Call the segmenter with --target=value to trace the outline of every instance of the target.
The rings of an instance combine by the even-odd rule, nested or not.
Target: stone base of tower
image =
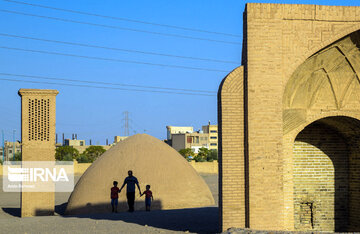
[[[43,216],[45,216],[54,215],[55,197],[55,193],[51,192],[22,192],[21,197],[21,217]]]

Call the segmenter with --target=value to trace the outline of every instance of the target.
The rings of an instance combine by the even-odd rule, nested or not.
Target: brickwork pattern
[[[356,111],[360,104],[360,86],[359,82],[360,56],[360,52],[358,48],[360,45],[360,31],[353,33],[315,54],[298,67],[287,84],[284,94],[283,102],[284,108],[284,133],[286,134],[301,124],[306,122],[306,112],[310,109],[317,109],[338,110],[342,109]]]
[[[349,181],[349,151],[345,140],[336,132],[330,129],[326,126],[314,123],[303,130],[297,137],[295,141],[293,157],[294,157],[294,210],[295,230],[304,231],[312,230],[315,231],[347,231],[348,211]]]
[[[284,223],[283,213],[284,208],[283,197],[283,180],[282,175],[283,167],[281,155],[282,147],[282,105],[281,98],[283,85],[279,78],[283,72],[282,61],[283,63],[283,56],[280,52],[282,48],[281,44],[283,28],[280,20],[271,18],[261,18],[262,13],[265,17],[268,9],[264,12],[261,7],[259,12],[255,9],[258,5],[247,4],[247,59],[246,63],[247,71],[247,78],[248,114],[247,112],[248,126],[249,182],[249,227],[255,229],[283,229]],[[278,13],[270,9],[272,13],[276,15]]]
[[[294,141],[299,132],[312,122],[330,116],[347,116],[360,119],[360,105],[357,101],[356,82],[359,82],[359,73],[360,67],[355,56],[339,55],[342,61],[333,61],[347,69],[353,67],[351,72],[341,72],[340,76],[332,78],[340,89],[329,92],[323,84],[319,86],[326,94],[323,100],[340,97],[342,103],[331,101],[339,106],[325,105],[319,101],[316,105],[306,105],[306,100],[312,100],[308,93],[298,92],[305,98],[300,98],[298,103],[307,106],[299,112],[298,108],[288,108],[283,105],[284,92],[286,87],[297,68],[311,56],[342,38],[360,29],[360,7],[270,4],[256,4],[247,4],[244,16],[244,38],[243,57],[245,89],[242,94],[246,102],[239,106],[231,112],[223,112],[224,108],[232,105],[225,99],[220,98],[228,93],[223,84],[228,80],[223,81],[219,93],[219,125],[228,126],[230,119],[244,118],[244,129],[226,129],[222,129],[222,134],[236,137],[241,135],[246,142],[238,150],[234,150],[223,142],[219,142],[222,146],[222,160],[219,166],[219,174],[231,178],[236,178],[237,174],[230,169],[226,169],[222,163],[233,158],[243,157],[244,162],[248,154],[248,165],[236,166],[245,172],[245,188],[249,195],[234,201],[234,207],[242,199],[238,213],[242,213],[245,206],[244,222],[248,224],[250,228],[264,230],[295,230],[294,211],[293,150]],[[360,230],[359,219],[359,212],[352,207],[359,209],[359,201],[353,198],[351,194],[359,194],[357,179],[359,175],[357,160],[359,156],[352,156],[350,160],[350,177],[349,181],[350,197],[349,221],[353,229]],[[226,194],[225,189],[220,197],[220,208],[223,230],[227,227],[244,227],[243,223],[239,224],[238,219],[224,215],[226,211],[221,201],[232,200],[234,195]],[[220,185],[224,188],[232,183],[220,177]],[[284,124],[284,118],[293,119],[289,125]],[[284,126],[290,130],[284,133]],[[329,81],[324,83],[329,86]],[[353,82],[345,82],[353,79]],[[226,153],[232,151],[232,155]],[[309,209],[304,206],[304,210]]]
[[[24,89],[20,89],[19,94],[21,97],[21,124],[22,132],[21,136],[22,140],[22,161],[55,161],[55,124],[56,114],[55,110],[56,104],[56,96],[59,91],[54,90]],[[27,217],[43,215],[50,215],[54,214],[55,202],[55,196],[53,192],[21,192],[21,217]]]
[[[219,119],[221,119],[219,127],[219,187],[220,219],[221,230],[225,230],[233,226],[240,227],[245,227],[245,186],[244,143],[244,134],[243,85],[244,70],[242,66],[237,68],[226,77],[221,85],[219,93]]]
[[[349,165],[350,169],[349,170],[349,221],[348,231],[353,232],[358,232],[360,228],[360,175],[359,177],[360,171],[360,132],[355,132],[357,133],[353,133],[350,140],[348,140],[348,144],[351,146],[350,150]]]

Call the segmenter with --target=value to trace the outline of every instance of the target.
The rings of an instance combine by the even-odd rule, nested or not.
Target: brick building
[[[79,151],[80,154],[84,152],[89,146],[88,144],[87,146],[85,140],[71,139],[65,139],[64,142],[64,146],[70,146],[74,148]],[[109,144],[111,145],[96,145],[102,147],[106,150],[110,149],[111,148],[113,144]],[[114,137],[115,140],[121,138]],[[57,145],[57,147],[61,147],[61,145]],[[121,141],[125,139],[122,139],[118,141]]]
[[[360,7],[272,4],[257,4],[247,4],[243,15],[244,23],[242,65],[230,73],[221,83],[218,94],[219,142],[219,199],[221,228],[240,227],[267,230],[326,231],[360,231],[360,56]]]
[[[202,133],[198,132],[195,132],[191,133],[184,133],[172,134],[172,146],[175,150],[179,151],[179,150],[188,148],[192,149],[193,152],[198,153],[199,148],[209,148],[209,134]]]
[[[202,126],[202,129],[203,133],[208,134],[209,148],[211,150],[217,150],[218,148],[218,126],[216,125],[211,125],[209,121],[209,124],[204,126]]]
[[[192,149],[196,154],[200,148],[206,148],[210,150],[218,150],[218,125],[211,125],[209,121],[208,125],[201,126],[203,130],[193,131],[193,127],[185,127],[167,126],[167,140],[164,141],[177,150],[177,151],[183,149],[188,148]]]
[[[64,144],[66,146],[85,146],[86,144],[85,145],[85,140],[69,139],[65,139]]]

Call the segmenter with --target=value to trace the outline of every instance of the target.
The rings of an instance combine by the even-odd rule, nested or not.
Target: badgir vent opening
[[[360,24],[360,7],[265,4],[248,4],[244,13],[244,36],[242,58],[242,65],[229,74],[222,82],[219,89],[218,98],[220,141],[220,216],[222,228],[239,227],[263,230],[314,231],[360,231]],[[238,196],[236,191],[241,191],[242,196]]]

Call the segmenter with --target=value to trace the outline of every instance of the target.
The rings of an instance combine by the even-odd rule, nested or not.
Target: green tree
[[[212,150],[211,149],[207,157],[207,161],[211,161],[210,162],[214,160],[218,160],[218,151],[215,149]]]
[[[70,146],[61,146],[56,148],[55,159],[58,161],[71,161],[79,156],[79,151],[76,149]]]
[[[194,158],[195,162],[204,162],[207,160],[205,159],[202,157],[200,156],[202,155],[196,155]]]
[[[90,161],[87,157],[86,155],[82,154],[80,155],[78,155],[80,156],[76,158],[78,159],[76,159],[78,163],[90,163]]]
[[[89,146],[82,154],[83,159],[85,159],[84,156],[88,159],[88,161],[92,163],[93,162],[106,151],[102,146]]]
[[[21,161],[22,160],[22,156],[21,152],[16,152],[12,158],[11,157],[10,161]]]
[[[197,162],[202,162],[207,161],[208,156],[210,151],[208,150],[210,149],[204,148],[200,148],[198,153],[195,157],[194,160]]]
[[[187,148],[186,149],[182,149],[178,151],[185,159],[189,159],[190,156],[191,158],[195,155],[193,151],[191,150],[193,149]]]

